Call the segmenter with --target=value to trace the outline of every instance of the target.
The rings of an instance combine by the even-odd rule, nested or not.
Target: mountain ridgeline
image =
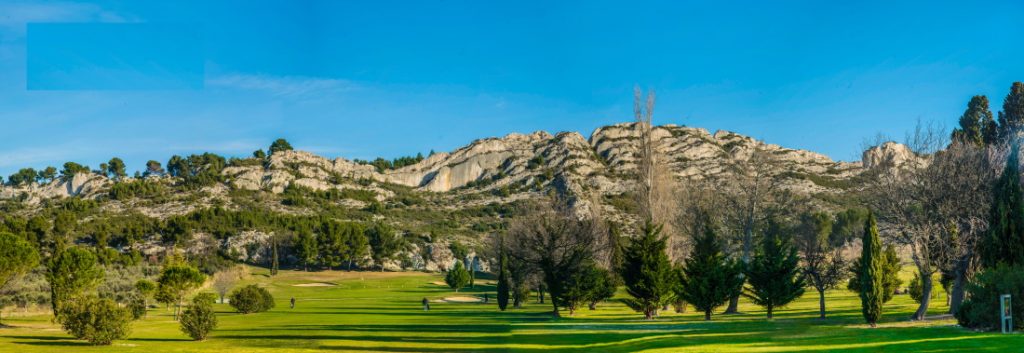
[[[516,134],[480,139],[449,153],[434,153],[387,164],[327,158],[293,148],[281,139],[266,154],[259,150],[252,157],[227,159],[211,154],[171,158],[165,172],[159,163],[151,162],[145,172],[129,178],[114,161],[94,171],[75,164],[58,178],[51,169],[47,178],[18,177],[0,188],[3,226],[13,232],[35,232],[34,239],[41,244],[59,237],[107,249],[111,257],[156,258],[175,250],[191,257],[205,257],[260,263],[266,261],[272,241],[295,250],[303,234],[323,234],[326,222],[352,223],[366,229],[385,226],[393,230],[402,243],[384,257],[372,250],[357,253],[347,262],[350,266],[437,271],[447,269],[458,259],[486,248],[487,237],[501,232],[521,202],[557,194],[570,200],[573,208],[598,207],[609,222],[635,226],[635,183],[638,137],[634,123],[625,123],[597,128],[588,139],[577,132]],[[754,168],[785,189],[827,209],[842,209],[863,186],[863,176],[874,168],[911,162],[917,159],[903,144],[887,143],[865,150],[862,162],[839,162],[814,152],[786,148],[727,131],[710,132],[700,128],[666,125],[655,127],[653,135],[671,173],[680,181],[725,182]],[[290,249],[282,255],[286,264],[303,265],[303,253]],[[58,224],[59,216],[72,219],[71,226]]]

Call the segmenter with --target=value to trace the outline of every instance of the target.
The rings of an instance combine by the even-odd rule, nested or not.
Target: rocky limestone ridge
[[[587,139],[575,132],[564,132],[554,135],[541,131],[528,134],[511,133],[503,137],[479,139],[450,153],[436,153],[415,164],[394,170],[379,172],[372,166],[341,158],[330,159],[305,151],[283,151],[273,154],[263,163],[229,166],[222,171],[228,186],[235,189],[282,193],[290,184],[314,190],[349,189],[373,191],[380,201],[392,197],[392,192],[374,183],[358,182],[364,180],[401,185],[429,192],[443,193],[463,189],[491,190],[509,187],[513,193],[549,185],[558,178],[559,186],[573,191],[600,190],[602,194],[621,193],[630,190],[629,176],[635,173],[638,141],[634,122],[598,127]],[[710,132],[705,129],[670,125],[656,126],[653,133],[661,150],[668,159],[670,170],[680,178],[724,178],[733,166],[747,159],[758,149],[772,156],[775,172],[791,177],[790,186],[800,192],[824,192],[830,187],[816,184],[805,176],[811,175],[836,180],[850,179],[866,169],[884,165],[897,165],[918,159],[905,145],[889,142],[865,151],[861,162],[838,162],[815,152],[786,148],[727,131]],[[101,194],[111,183],[105,177],[81,173],[70,180],[51,184],[0,188],[0,198],[11,199],[26,194],[34,201],[51,197],[80,195],[89,197]]]
[[[624,123],[597,128],[587,138],[577,132],[514,134],[476,140],[449,153],[436,153],[414,164],[393,170],[382,170],[343,158],[330,159],[305,151],[279,151],[264,159],[235,159],[221,170],[221,181],[195,189],[181,185],[176,177],[148,177],[148,181],[163,184],[159,197],[140,196],[115,199],[107,196],[115,182],[97,174],[83,173],[66,180],[17,187],[0,186],[0,200],[23,201],[36,207],[14,208],[20,213],[28,215],[48,205],[47,199],[75,196],[97,200],[103,214],[136,213],[159,219],[215,206],[233,210],[254,208],[281,214],[316,215],[328,206],[338,220],[387,221],[411,237],[430,240],[417,242],[395,259],[380,265],[387,269],[445,270],[455,262],[447,243],[483,246],[486,235],[500,229],[503,215],[516,201],[539,198],[554,191],[569,196],[576,213],[584,213],[596,206],[606,218],[622,225],[636,224],[635,214],[628,207],[634,185],[639,141],[635,123]],[[826,206],[863,186],[862,174],[868,170],[926,162],[901,144],[887,143],[866,150],[860,162],[837,162],[821,154],[769,144],[737,133],[672,125],[657,126],[652,132],[671,172],[680,179],[726,180],[757,153],[771,160],[769,172],[781,178],[783,187],[815,198]],[[269,231],[241,229],[233,234],[216,238],[196,233],[195,243],[179,251],[206,253],[215,250],[241,261],[263,263]],[[298,192],[299,203],[285,202],[294,195],[284,192],[291,187],[318,191],[339,190],[338,196],[326,197]],[[170,251],[156,240],[140,243],[142,254],[150,256]],[[386,211],[378,212],[367,206],[384,207]]]
[[[626,185],[615,180],[634,172],[637,149],[637,132],[632,122],[597,128],[588,139],[576,132],[565,132],[554,135],[541,131],[528,134],[510,134],[504,137],[479,139],[450,153],[436,153],[418,163],[382,173],[367,165],[358,164],[343,158],[331,160],[303,151],[285,151],[271,156],[267,166],[230,167],[224,170],[234,188],[269,191],[279,193],[292,183],[320,190],[335,187],[358,188],[354,185],[345,185],[342,179],[368,179],[407,186],[430,192],[446,192],[470,186],[485,189],[492,189],[515,184],[547,183],[553,179],[553,174],[562,174],[574,186],[577,182],[611,192],[621,192]],[[709,132],[705,129],[665,125],[654,128],[654,134],[663,153],[668,157],[671,170],[680,178],[711,178],[723,176],[735,162],[747,160],[757,148],[771,155],[779,173],[826,175],[830,178],[843,179],[858,175],[862,169],[862,162],[837,162],[819,153],[781,147],[728,131]],[[815,187],[806,185],[808,192]]]

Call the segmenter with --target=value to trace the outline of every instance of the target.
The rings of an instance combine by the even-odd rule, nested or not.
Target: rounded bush
[[[128,335],[130,331],[131,314],[128,309],[119,307],[113,300],[88,297],[70,301],[62,307],[61,323],[64,330],[76,338],[85,340],[95,345],[110,345],[115,339],[120,339]]]
[[[271,309],[275,306],[274,299],[271,294],[267,290],[256,285],[250,285],[234,290],[230,296],[230,305],[240,313],[244,314],[251,313],[263,312]]]
[[[193,340],[200,341],[204,340],[208,335],[217,325],[217,320],[212,305],[213,301],[210,296],[199,295],[193,299],[192,303],[183,313],[180,320],[181,330],[192,338]]]

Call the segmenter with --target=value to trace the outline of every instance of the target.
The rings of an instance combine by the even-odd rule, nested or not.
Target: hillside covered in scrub
[[[610,222],[628,226],[636,223],[635,183],[638,134],[632,122],[598,128],[587,138],[577,132],[516,134],[480,139],[452,152],[374,161],[330,159],[294,148],[283,139],[247,158],[229,158],[209,153],[172,157],[166,162],[151,161],[131,177],[117,157],[95,169],[69,161],[62,168],[24,169],[8,177],[0,190],[0,229],[26,235],[42,247],[63,240],[95,246],[107,263],[156,261],[173,250],[214,269],[232,260],[265,265],[271,251],[278,248],[284,266],[438,271],[446,269],[456,260],[486,248],[488,236],[502,231],[523,201],[555,194],[568,198],[576,210],[596,206]],[[725,187],[742,178],[768,178],[779,187],[829,210],[848,206],[861,187],[863,175],[877,166],[904,163],[917,158],[903,145],[888,143],[867,150],[861,162],[837,162],[821,154],[773,145],[728,131],[709,132],[699,128],[665,125],[652,130],[673,176],[681,181]],[[477,265],[486,269],[487,260]]]

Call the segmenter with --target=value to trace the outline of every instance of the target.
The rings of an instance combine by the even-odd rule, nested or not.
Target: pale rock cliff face
[[[33,205],[44,199],[59,197],[79,196],[88,197],[94,196],[98,194],[110,185],[110,180],[106,177],[90,173],[80,173],[68,180],[56,180],[52,182],[44,184],[39,184],[33,183],[29,185],[18,187],[0,187],[0,199],[8,199],[21,197],[21,195],[27,195],[26,203]]]
[[[638,133],[633,122],[597,128],[588,139],[575,132],[565,132],[553,135],[540,131],[529,134],[510,134],[504,137],[480,139],[450,153],[436,153],[418,163],[395,170],[376,171],[372,166],[358,164],[342,158],[331,160],[303,151],[284,151],[271,156],[268,166],[229,167],[223,171],[235,188],[281,193],[290,183],[317,190],[324,190],[344,184],[338,179],[367,179],[407,186],[430,192],[446,192],[470,186],[485,190],[511,185],[528,185],[535,181],[546,183],[557,181],[556,187],[570,193],[579,193],[585,190],[599,190],[603,193],[621,193],[630,190],[629,175],[635,174],[638,145]],[[771,155],[776,173],[828,175],[832,179],[847,179],[862,172],[861,163],[836,162],[824,155],[808,151],[785,148],[727,131],[711,133],[704,129],[666,125],[655,127],[653,133],[661,151],[668,159],[670,170],[680,178],[724,178],[738,164],[750,158],[756,149]],[[796,178],[789,182],[789,187],[803,192],[819,192],[824,189],[810,181]],[[374,190],[387,195],[387,190]]]
[[[221,246],[225,252],[229,256],[238,261],[246,261],[252,263],[262,263],[266,262],[265,256],[269,253],[269,240],[273,233],[269,233],[254,231],[244,231],[239,234],[226,239]]]
[[[863,152],[862,157],[862,164],[866,169],[883,168],[896,168],[927,163],[927,159],[917,156],[910,148],[905,145],[893,142],[886,142],[880,145],[872,147]]]

